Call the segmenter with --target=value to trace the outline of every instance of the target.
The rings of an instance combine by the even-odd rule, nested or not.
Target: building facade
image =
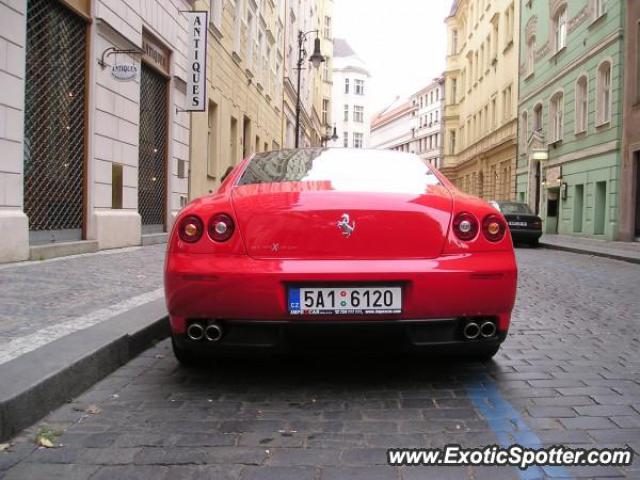
[[[516,151],[517,123],[518,50],[518,16],[521,3],[517,0],[454,0],[450,15],[446,18],[448,40],[445,77],[444,133],[444,158],[441,170],[460,189],[488,200],[513,198]]]
[[[192,130],[190,186],[190,198],[196,198],[215,190],[227,170],[254,153],[279,148],[282,144],[281,129],[285,43],[286,0],[275,2],[244,0],[229,1],[223,0],[199,0],[194,5],[195,9],[209,11],[207,66],[207,107],[206,112],[192,112]]]
[[[285,37],[284,88],[282,127],[283,131],[282,144],[289,148],[295,147],[295,136],[296,114],[299,38],[300,31],[307,34],[303,45],[308,57],[303,60],[300,82],[300,133],[299,144],[301,148],[321,145],[331,127],[331,106],[333,47],[332,22],[333,0],[286,0],[285,15],[286,32]],[[320,40],[321,52],[325,60],[318,68],[314,68],[308,60],[314,49],[315,38]]]
[[[412,152],[413,132],[413,119],[414,107],[410,101],[397,97],[394,102],[384,109],[372,116],[371,123],[371,127],[370,144],[372,148],[394,150],[408,152]]]
[[[623,118],[623,130],[622,135],[620,189],[621,194],[620,211],[619,240],[627,241],[640,240],[640,98],[640,2],[633,0],[626,0],[624,44],[624,87]]]
[[[441,77],[436,79],[427,86],[414,94],[411,98],[411,102],[414,109],[413,134],[413,145],[412,150],[428,163],[438,169],[442,166],[442,146],[441,142],[442,128],[442,107],[444,96],[444,78]]]
[[[517,168],[517,198],[528,203],[544,219],[544,232],[590,236],[616,240],[619,236],[621,148],[623,108],[624,1],[576,0],[525,1],[521,13],[519,111],[519,148]]]
[[[332,117],[336,130],[337,139],[330,141],[329,145],[333,147],[341,147],[368,148],[370,144],[371,112],[369,101],[369,85],[370,75],[365,64],[347,42],[343,39],[334,39],[333,74],[333,89],[332,93],[333,105]]]
[[[301,73],[300,146],[319,146],[330,122],[331,78],[329,66],[332,54],[331,27],[332,0],[234,0],[199,0],[193,4],[195,9],[209,11],[207,91],[207,112],[192,114],[192,136],[190,184],[190,199],[215,191],[227,170],[254,153],[294,146],[297,91],[298,36],[300,32],[318,31],[308,34],[304,45],[310,56],[316,37],[320,38],[324,63],[316,70],[306,58]]]
[[[185,100],[187,19],[179,13],[191,9],[191,2],[184,0],[153,0],[131,4],[122,0],[29,0],[25,2],[0,3],[0,40],[2,51],[8,52],[0,66],[0,149],[0,228],[3,238],[0,244],[0,261],[12,261],[135,245],[164,238],[176,213],[187,200],[188,179],[190,115],[178,112]]]

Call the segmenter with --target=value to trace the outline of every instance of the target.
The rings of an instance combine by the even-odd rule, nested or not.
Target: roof
[[[411,111],[413,108],[412,104],[407,100],[398,96],[389,106],[374,115],[371,120],[371,127],[376,128],[397,118]]]
[[[334,38],[333,57],[344,57],[355,56],[356,54],[355,52],[345,39],[339,38]]]

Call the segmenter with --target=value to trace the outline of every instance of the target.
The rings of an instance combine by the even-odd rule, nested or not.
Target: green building
[[[623,63],[624,53],[623,36],[625,3],[621,0],[521,0],[518,146],[516,177],[516,198],[527,203],[543,218],[545,233],[580,235],[606,239],[617,239],[619,230],[620,180],[623,97]]]

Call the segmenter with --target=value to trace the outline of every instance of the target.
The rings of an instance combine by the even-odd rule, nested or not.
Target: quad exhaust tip
[[[208,341],[215,342],[221,339],[222,335],[222,328],[216,323],[211,323],[206,327],[205,332],[205,337]]]
[[[187,329],[187,335],[190,340],[195,341],[199,341],[204,337],[205,331],[202,325],[196,322],[189,325]]]
[[[470,340],[475,339],[480,335],[481,331],[480,327],[477,323],[473,322],[468,322],[465,326],[463,330],[463,334],[465,338]]]
[[[495,335],[496,331],[496,327],[495,323],[490,321],[486,321],[481,325],[480,330],[482,337],[487,338],[492,337]]]

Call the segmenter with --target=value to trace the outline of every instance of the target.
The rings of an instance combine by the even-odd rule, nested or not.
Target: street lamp
[[[303,68],[303,62],[307,55],[307,52],[304,45],[307,35],[315,33],[316,37],[314,43],[314,50],[309,60],[314,67],[318,68],[321,63],[325,62],[325,57],[321,54],[320,39],[318,36],[319,30],[313,30],[307,32],[299,31],[298,38],[297,85],[296,115],[295,134],[295,148],[299,148],[300,126],[300,119],[301,101],[300,97],[301,79],[301,71]]]
[[[329,140],[334,141],[338,140],[337,130],[334,122],[333,128],[332,129],[330,125],[326,125],[326,135],[320,138],[323,145],[324,146],[326,146],[326,144]]]

